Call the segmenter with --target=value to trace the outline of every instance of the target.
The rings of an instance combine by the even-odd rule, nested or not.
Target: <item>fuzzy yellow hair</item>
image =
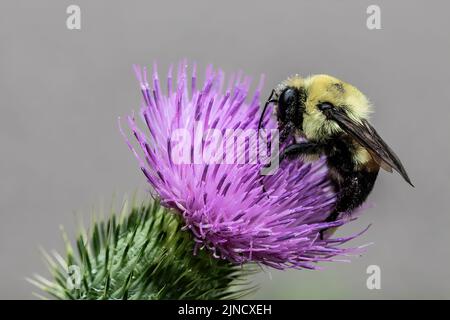
[[[286,86],[298,88],[302,87],[306,90],[307,98],[305,105],[305,111],[303,123],[303,133],[307,139],[318,140],[322,140],[333,134],[341,131],[338,125],[333,122],[326,119],[324,115],[317,107],[317,105],[324,102],[328,102],[339,108],[344,108],[349,116],[355,120],[367,119],[371,111],[371,104],[364,94],[355,87],[338,79],[328,75],[315,75],[303,78],[297,75],[287,79],[283,84]]]
[[[357,121],[368,118],[372,110],[372,106],[366,96],[355,87],[332,76],[320,74],[322,75],[314,75],[304,78],[297,75],[290,77],[282,83],[282,87],[305,88],[306,94],[305,111],[303,117],[303,129],[301,133],[309,140],[321,141],[334,134],[343,131],[335,122],[326,119],[325,115],[316,107],[321,103],[326,102],[330,103],[337,108],[344,108],[349,117]],[[358,145],[354,154],[355,162],[361,164],[365,163],[371,159],[370,154],[365,149]]]

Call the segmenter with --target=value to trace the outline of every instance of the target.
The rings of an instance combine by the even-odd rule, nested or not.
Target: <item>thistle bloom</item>
[[[128,116],[128,124],[136,140],[136,144],[132,144],[125,136],[128,145],[138,159],[141,169],[151,186],[151,190],[164,204],[182,215],[185,225],[193,234],[196,244],[195,250],[206,248],[216,257],[226,259],[234,263],[257,262],[280,269],[289,268],[317,268],[317,262],[335,260],[337,256],[347,255],[358,249],[342,248],[341,244],[355,237],[340,238],[320,237],[320,231],[325,228],[337,227],[346,223],[348,218],[329,223],[324,221],[333,209],[336,198],[327,176],[327,169],[323,159],[312,163],[305,163],[300,160],[286,161],[271,175],[260,175],[264,165],[261,161],[253,162],[223,161],[229,148],[217,162],[199,160],[196,153],[208,144],[204,132],[211,128],[223,134],[229,130],[256,130],[258,126],[262,78],[253,96],[249,96],[250,79],[238,74],[230,79],[226,87],[224,72],[207,67],[203,86],[199,87],[195,64],[188,79],[187,66],[183,61],[178,67],[176,81],[173,85],[173,67],[169,71],[164,91],[155,65],[150,79],[145,68],[135,67],[135,71],[141,86],[144,101],[139,115],[146,130],[140,129],[134,115]],[[276,124],[267,111],[263,127],[275,129]],[[177,144],[174,138],[180,131],[185,134],[183,142]],[[188,150],[181,162],[176,159],[183,147]],[[255,147],[255,143],[245,142],[244,153]]]

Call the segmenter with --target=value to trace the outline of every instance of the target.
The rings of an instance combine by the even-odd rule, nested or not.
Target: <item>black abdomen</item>
[[[330,177],[334,185],[337,196],[336,206],[334,211],[327,219],[327,221],[335,221],[341,212],[350,212],[360,206],[365,201],[372,190],[379,171],[379,167],[365,167],[357,168],[354,162],[353,151],[351,148],[352,144],[347,141],[340,139],[335,139],[330,143],[330,147],[326,150],[327,158],[327,162],[330,169]]]
[[[337,181],[332,178],[333,183],[337,192],[337,199],[335,211],[340,212],[349,212],[357,208],[365,201],[372,190],[378,174],[378,170],[373,171],[361,170],[342,176],[342,180]]]

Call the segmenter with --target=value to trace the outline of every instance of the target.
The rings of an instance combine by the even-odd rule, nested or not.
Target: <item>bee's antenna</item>
[[[272,99],[275,93],[275,92],[274,88],[271,93],[264,106],[261,116],[259,120],[258,127],[258,135],[261,128],[265,113],[267,108],[270,103],[275,102],[277,101]]]

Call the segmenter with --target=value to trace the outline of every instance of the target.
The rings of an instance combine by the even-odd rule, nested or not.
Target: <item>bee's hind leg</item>
[[[336,221],[339,216],[340,212],[336,210],[334,210],[325,220],[325,222],[332,222]],[[334,227],[330,227],[328,228],[327,228],[320,230],[320,240],[324,240],[324,236],[327,231],[331,230],[331,234],[334,228],[335,229]]]
[[[291,159],[295,159],[303,155],[305,156],[312,155],[316,155],[321,154],[323,150],[323,146],[321,144],[310,142],[303,142],[301,143],[296,143],[292,144],[285,148],[281,154],[280,155],[280,164],[285,158]]]

